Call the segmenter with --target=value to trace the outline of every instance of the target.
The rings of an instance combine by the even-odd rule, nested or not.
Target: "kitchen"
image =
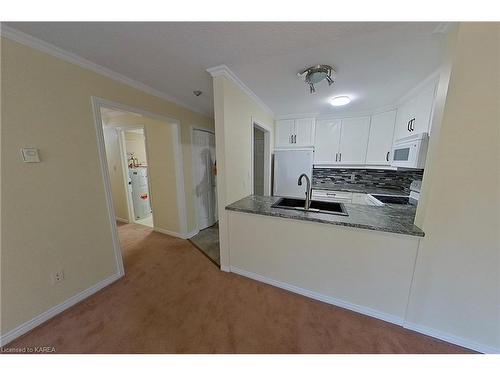
[[[336,119],[301,118],[277,120],[275,130],[273,196],[249,196],[227,206],[229,223],[230,267],[231,271],[336,305],[341,306],[394,323],[403,324],[419,241],[425,234],[414,223],[425,163],[437,78],[435,74],[411,91],[396,109],[367,116]],[[274,240],[276,236],[287,239],[278,242]],[[268,217],[249,216],[248,213]]]
[[[219,218],[221,269],[319,300],[428,334],[432,331],[416,323],[415,314],[422,308],[417,299],[414,275],[420,273],[418,254],[426,234],[422,226],[428,206],[419,205],[422,191],[429,187],[425,185],[427,168],[433,168],[428,156],[438,130],[451,72],[442,59],[442,51],[437,51],[439,62],[392,100],[387,99],[389,90],[372,90],[370,95],[357,94],[341,77],[348,74],[346,65],[342,74],[332,65],[313,65],[295,73],[294,87],[302,87],[301,98],[293,92],[284,94],[273,102],[272,95],[263,103],[226,65],[207,69],[213,78],[216,115],[216,133],[219,191]],[[251,125],[255,122],[274,125],[271,146],[272,158],[270,171],[271,195],[253,195],[252,168]],[[295,109],[304,115],[272,115],[264,103]],[[396,74],[403,80],[408,73],[394,67],[392,71],[383,71],[395,80],[390,83],[397,87]],[[350,79],[358,85],[364,90],[362,78],[351,75]],[[422,60],[411,62],[415,70],[424,64]],[[332,90],[338,83],[343,86],[342,90]],[[373,83],[368,79],[365,84],[373,89]],[[370,64],[355,61],[365,68]],[[281,82],[286,86],[285,78],[280,76]]]

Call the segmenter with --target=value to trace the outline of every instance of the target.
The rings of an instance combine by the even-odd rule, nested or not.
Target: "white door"
[[[341,133],[341,120],[321,120],[316,123],[314,149],[314,164],[335,164],[338,157],[338,151]]]
[[[295,125],[295,120],[277,120],[276,123],[275,147],[279,148],[280,147],[290,147],[292,144],[292,134],[294,133]]]
[[[216,222],[217,217],[216,194],[216,180],[214,175],[215,155],[215,139],[213,134],[206,131],[194,130],[193,137],[193,149],[194,183],[197,205],[197,211],[199,230],[203,229],[212,225]]]
[[[308,147],[313,146],[314,142],[314,132],[315,118],[306,118],[304,119],[299,119],[295,120],[294,146],[299,147]]]
[[[370,117],[359,117],[357,118],[351,118],[342,120],[342,124],[341,137],[339,151],[339,164],[365,164],[370,122]]]
[[[375,165],[390,165],[391,156],[390,153],[392,149],[394,131],[396,115],[396,111],[390,111],[372,116],[371,120],[367,153],[366,160],[366,164]]]

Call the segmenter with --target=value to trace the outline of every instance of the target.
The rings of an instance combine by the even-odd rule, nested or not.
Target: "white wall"
[[[499,78],[500,62],[500,29],[498,23],[461,23],[457,31],[450,39],[451,74],[447,96],[440,95],[445,108],[433,120],[434,137],[431,141],[426,170],[423,179],[422,199],[418,208],[417,223],[426,233],[420,244],[407,318],[409,326],[482,351],[500,351],[500,183],[500,145],[499,132],[500,82]]]
[[[230,79],[223,75],[213,77],[214,95],[215,125],[217,166],[217,176],[220,248],[222,269],[227,269],[229,262],[229,256],[227,238],[227,220],[225,206],[251,194],[252,190],[252,144],[253,122],[255,121],[270,129],[274,128],[274,118],[263,111],[252,98]],[[273,135],[271,131],[270,144],[273,144]]]
[[[399,324],[403,323],[419,238],[417,237],[311,222],[228,211],[228,219],[231,271],[243,274],[293,290],[327,302],[340,305]]]

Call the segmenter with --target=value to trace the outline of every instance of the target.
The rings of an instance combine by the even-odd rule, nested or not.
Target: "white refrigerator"
[[[273,195],[283,197],[288,197],[305,199],[306,186],[305,179],[301,187],[298,184],[298,179],[301,174],[304,173],[310,178],[312,185],[313,154],[314,152],[312,149],[300,150],[276,150],[274,154],[274,170]]]

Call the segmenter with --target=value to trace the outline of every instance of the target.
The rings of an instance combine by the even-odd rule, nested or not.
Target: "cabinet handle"
[[[336,153],[336,157],[335,160],[337,163],[338,159],[338,153]]]
[[[293,144],[293,135],[290,135],[289,140],[290,145],[292,142]]]
[[[341,153],[339,153],[339,162],[341,162]]]
[[[296,135],[294,135],[293,138],[294,142],[293,140],[293,143],[296,143]]]
[[[407,129],[410,133],[411,132],[410,125],[411,119],[410,121],[408,121],[407,125]]]
[[[411,121],[411,131],[414,131],[414,125],[415,119],[414,117]]]
[[[390,152],[387,152],[386,157],[386,161],[389,162],[389,156]]]

